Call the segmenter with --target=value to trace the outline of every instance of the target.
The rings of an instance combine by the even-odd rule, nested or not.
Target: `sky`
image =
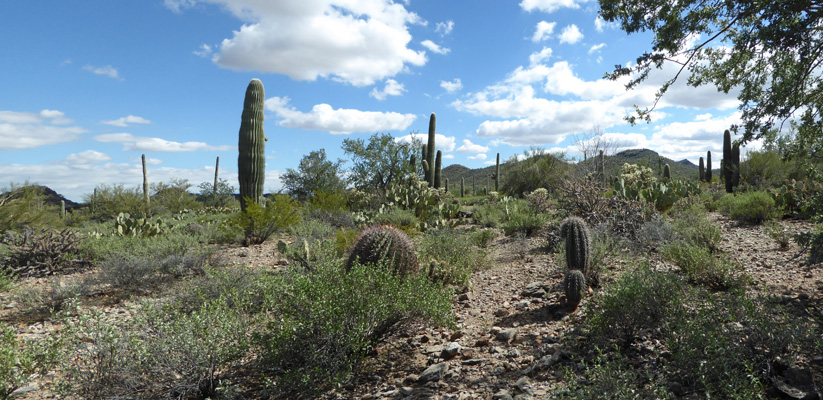
[[[187,179],[196,193],[199,183],[213,181],[217,156],[220,176],[237,188],[237,143],[245,89],[251,79],[259,78],[265,87],[266,191],[281,190],[280,175],[312,151],[323,149],[332,160],[347,158],[340,147],[344,139],[367,139],[375,133],[389,133],[400,140],[427,133],[430,113],[437,114],[437,148],[444,152],[444,167],[455,163],[476,169],[493,163],[498,152],[502,161],[535,147],[581,159],[579,140],[601,139],[616,144],[617,149],[649,148],[675,160],[688,159],[695,163],[709,151],[722,152],[722,131],[740,120],[736,93],[721,93],[711,86],[692,88],[681,78],[656,106],[651,123],[628,124],[624,119],[636,106],[650,107],[661,84],[675,75],[678,65],[669,63],[634,90],[625,91],[624,82],[603,79],[617,65],[628,66],[652,46],[650,33],[630,35],[598,17],[599,4],[592,0],[426,0],[127,0],[43,1],[5,0],[0,7],[0,187],[27,182],[45,185],[78,202],[100,185],[123,185],[130,189],[142,184],[141,154],[146,154],[150,182]]]

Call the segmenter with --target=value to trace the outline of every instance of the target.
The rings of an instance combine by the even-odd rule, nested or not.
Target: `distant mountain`
[[[0,196],[4,197],[9,195],[13,199],[22,195],[22,191],[26,188],[30,188],[36,191],[40,195],[44,197],[45,204],[59,207],[61,205],[61,201],[65,201],[66,209],[72,209],[77,208],[81,205],[74,202],[57,193],[49,187],[40,185],[30,185],[26,187],[18,187],[11,191],[4,193]]]

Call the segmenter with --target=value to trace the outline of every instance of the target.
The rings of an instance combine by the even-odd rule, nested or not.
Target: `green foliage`
[[[567,387],[557,389],[550,397],[554,399],[595,400],[603,400],[606,393],[609,400],[635,400],[654,399],[661,400],[674,398],[665,387],[665,382],[659,382],[660,377],[652,376],[633,366],[629,357],[625,357],[619,354],[607,355],[598,350],[596,358],[589,362],[584,361],[580,364],[583,368],[582,376],[578,376],[576,369],[568,368],[560,369],[563,373],[563,379],[568,383]]]
[[[747,153],[746,160],[741,163],[740,169],[741,181],[756,188],[761,189],[773,187],[778,187],[786,181],[793,178],[797,179],[804,175],[801,173],[797,162],[792,160],[785,160],[781,154],[775,149],[767,149],[757,151],[751,151]]]
[[[521,202],[514,202],[509,208],[507,217],[505,221],[502,225],[503,230],[507,236],[512,236],[520,234],[530,237],[536,234],[544,226],[547,221],[547,215],[538,213],[534,209]]]
[[[0,268],[0,294],[7,291],[14,287],[14,278],[10,271],[4,268]]]
[[[33,228],[44,227],[59,227],[61,223],[59,217],[59,207],[45,203],[45,198],[39,187],[26,183],[21,186],[12,184],[9,189],[0,190],[0,234],[13,230],[29,227]]]
[[[188,191],[192,185],[185,179],[173,179],[167,183],[163,182],[151,184],[151,190],[153,194],[151,197],[151,215],[166,214],[177,214],[185,210],[194,210],[202,207],[202,203],[198,202],[196,196]]]
[[[472,216],[473,222],[477,225],[488,228],[498,228],[506,218],[506,214],[504,209],[498,205],[493,203],[488,203],[476,207]]]
[[[428,275],[435,280],[455,287],[461,292],[468,290],[471,286],[471,277],[473,272],[489,267],[488,252],[474,243],[474,237],[461,230],[447,229],[437,229],[428,231],[420,240],[420,261],[423,266],[429,266]],[[484,230],[493,233],[493,230]],[[459,252],[454,249],[461,249]]]
[[[262,348],[262,364],[273,371],[267,374],[270,388],[282,398],[315,398],[317,394],[340,382],[344,382],[352,375],[373,345],[395,329],[408,322],[423,321],[441,325],[451,323],[451,291],[434,284],[421,274],[404,277],[394,274],[390,267],[376,268],[355,264],[346,272],[339,261],[330,260],[312,266],[311,272],[305,273],[295,270],[277,278],[277,287],[269,290],[275,296],[271,312],[279,318],[270,322],[269,332],[260,337]]]
[[[638,117],[650,120],[650,112],[682,72],[690,86],[710,84],[725,93],[736,91],[740,104],[742,126],[732,125],[733,131],[743,130],[743,142],[767,136],[788,119],[797,120],[798,140],[806,151],[815,152],[820,149],[823,100],[819,95],[821,80],[820,73],[812,72],[823,60],[823,53],[817,51],[823,41],[819,34],[819,4],[800,1],[777,2],[763,1],[683,1],[671,6],[661,6],[657,0],[624,1],[620,0],[600,0],[600,14],[606,21],[615,22],[627,33],[653,31],[652,48],[644,51],[631,66],[618,65],[608,76],[612,79],[630,78],[626,88],[634,88],[647,79],[651,70],[661,68],[671,61],[679,72],[664,83],[656,95],[655,104],[628,118],[633,123]],[[679,54],[685,55],[685,62],[671,58]],[[780,21],[779,26],[763,21]],[[696,43],[687,38],[700,38]]]
[[[672,218],[672,228],[677,235],[688,243],[696,246],[705,248],[714,253],[719,251],[719,245],[722,238],[720,228],[709,219],[705,209],[698,204],[692,204],[682,203],[683,207],[675,207],[670,214]]]
[[[654,173],[649,167],[635,164],[631,164],[625,163],[621,169],[619,179],[623,181],[624,186],[635,186],[638,184],[644,188],[656,180]]]
[[[394,208],[413,211],[414,215],[420,220],[421,231],[430,226],[438,226],[455,217],[461,206],[454,199],[450,193],[430,187],[415,176],[411,176],[404,182],[400,182],[389,185],[385,193],[385,203],[380,206],[380,213],[390,212]]]
[[[566,275],[563,282],[563,286],[567,301],[573,307],[577,307],[581,301],[586,289],[586,282],[582,271],[578,270],[569,270]]]
[[[664,257],[678,266],[686,275],[690,281],[714,289],[721,290],[744,285],[746,281],[745,276],[740,274],[743,270],[741,265],[729,259],[724,254],[714,254],[705,247],[687,242],[676,242],[663,247],[661,250]]]
[[[413,243],[405,233],[390,225],[371,226],[363,231],[352,249],[346,263],[346,270],[350,269],[355,264],[376,266],[381,264],[387,266],[400,275],[407,275],[416,273],[418,269],[418,262]]]
[[[788,249],[792,238],[792,236],[789,231],[781,225],[777,220],[771,220],[764,223],[764,228],[768,236],[772,239],[778,244],[779,248],[783,250]]]
[[[687,287],[677,275],[667,272],[652,270],[645,262],[636,268],[625,272],[610,287],[592,299],[584,328],[588,346],[602,348],[611,348],[614,344],[625,350],[636,341],[639,333],[643,330],[667,329],[668,319],[673,315],[683,312],[683,302],[687,292]]]
[[[199,194],[199,199],[203,202],[206,207],[227,208],[237,207],[234,196],[236,188],[230,185],[226,179],[218,179],[217,192],[214,191],[214,184],[211,182],[203,182],[197,187],[200,189]]]
[[[493,240],[498,237],[498,232],[494,229],[484,228],[472,233],[471,235],[472,243],[478,247],[482,249],[486,249]]]
[[[657,211],[664,212],[670,209],[679,199],[700,194],[701,190],[700,186],[694,182],[682,181],[669,181],[662,183],[654,181],[646,183],[639,179],[634,181],[634,183],[629,183],[633,178],[628,181],[621,179],[615,182],[613,194],[629,200],[636,200],[641,199],[654,206]]]
[[[738,221],[759,224],[765,221],[773,219],[779,216],[780,212],[777,208],[773,197],[765,191],[753,191],[749,192],[736,194],[728,194],[722,197],[718,202],[718,211],[732,219]]]
[[[300,222],[301,218],[299,211],[299,206],[295,200],[288,196],[282,195],[276,195],[268,200],[265,207],[260,206],[250,199],[246,204],[246,209],[229,219],[226,224],[232,229],[244,232],[243,246],[247,246],[262,243],[277,231],[287,228]]]
[[[90,206],[92,210],[92,217],[99,221],[104,221],[112,219],[121,213],[133,213],[145,210],[145,204],[143,198],[142,190],[138,187],[131,189],[127,189],[122,185],[107,185],[103,184],[96,187],[95,194],[86,195],[84,199]]]
[[[775,205],[783,209],[787,212],[799,218],[810,219],[819,219],[823,212],[823,185],[814,171],[811,178],[803,181],[798,181],[794,179],[786,180],[782,186],[771,192],[772,197],[775,199]]]
[[[405,209],[397,207],[386,207],[381,209],[381,211],[372,218],[371,222],[375,224],[386,224],[408,229],[417,227],[419,222],[420,222],[415,215],[413,210]]]
[[[325,149],[320,149],[302,157],[296,170],[288,167],[281,177],[281,182],[288,193],[296,197],[301,201],[312,199],[320,192],[331,193],[344,191],[346,187],[346,181],[342,177],[342,166],[345,161],[338,159],[335,163],[327,158]]]
[[[523,153],[525,157],[522,161],[516,157],[509,158],[502,168],[506,178],[500,182],[499,191],[510,196],[518,196],[532,192],[539,188],[554,188],[558,186],[561,180],[571,172],[571,166],[565,161],[565,154],[561,153],[552,154],[543,149],[533,147]]]
[[[352,165],[350,172],[350,180],[357,189],[382,195],[392,183],[403,181],[409,173],[406,160],[420,148],[419,142],[415,141],[408,142],[395,140],[390,134],[380,134],[376,133],[369,138],[368,143],[361,139],[344,139],[342,147],[345,153],[349,158]],[[434,160],[434,154],[430,154],[432,161],[428,164],[432,168]]]
[[[11,393],[27,384],[37,374],[42,376],[49,372],[65,358],[70,335],[67,331],[52,333],[41,338],[23,339],[18,338],[14,328],[4,323],[0,323],[0,399],[4,400],[12,398]]]
[[[820,228],[816,228],[814,231],[808,232],[802,232],[795,235],[794,238],[797,244],[803,248],[803,251],[808,251],[808,259],[810,264],[815,264],[823,262],[823,232]]]
[[[261,81],[257,79],[252,79],[246,89],[239,133],[238,179],[240,187],[240,197],[241,209],[245,211],[249,200],[259,204],[263,201],[263,190],[265,175],[265,149],[264,116],[264,103],[265,99],[264,88]]]

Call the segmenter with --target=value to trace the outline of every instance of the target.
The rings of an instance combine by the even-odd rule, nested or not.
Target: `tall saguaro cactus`
[[[732,148],[731,156],[732,180],[732,188],[739,186],[740,174],[740,151],[739,144],[735,143]]]
[[[705,173],[704,158],[700,156],[699,161],[699,171],[698,169],[699,177],[699,182],[703,182],[705,179]]]
[[[723,159],[721,173],[723,177],[726,193],[733,193],[733,168],[734,164],[732,161],[732,144],[729,130],[725,130],[723,138]]]
[[[707,151],[706,168],[705,176],[705,180],[707,183],[711,183],[712,177],[712,166],[711,151]]]
[[[141,155],[143,178],[143,187],[144,201],[146,209],[147,216],[150,212],[150,205],[149,186],[147,176],[147,167],[145,154]]]
[[[500,155],[501,154],[497,153],[496,160],[496,165],[494,177],[494,183],[495,191],[499,191],[500,173]]]
[[[246,90],[239,134],[238,178],[240,187],[240,198],[241,208],[244,212],[246,208],[246,198],[259,203],[263,196],[263,190],[265,170],[265,145],[264,122],[264,103],[265,97],[263,83],[258,79],[252,79]]]
[[[436,147],[435,143],[436,135],[436,116],[433,112],[430,117],[428,132],[428,137],[427,148],[425,154],[430,169],[425,178],[431,187],[437,187],[435,181],[435,173],[436,169],[432,168],[436,164],[435,155],[435,151]]]
[[[218,179],[219,161],[219,157],[220,156],[216,157],[215,173],[214,180],[212,197],[216,200],[217,199],[218,187]]]
[[[442,150],[437,150],[436,154],[435,167],[433,175],[433,187],[439,189],[441,186],[441,178],[442,156]]]

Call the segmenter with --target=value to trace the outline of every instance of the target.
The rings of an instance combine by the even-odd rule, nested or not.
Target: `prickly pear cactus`
[[[569,304],[575,307],[580,303],[586,290],[586,285],[585,278],[582,271],[576,270],[569,270],[564,279],[563,284],[566,297]]]
[[[378,265],[382,263],[393,268],[396,273],[406,275],[418,272],[418,262],[413,243],[405,233],[390,225],[371,226],[363,231],[352,249],[346,264],[346,271],[356,262],[363,265],[368,264]]]
[[[569,216],[561,223],[560,233],[561,237],[565,240],[567,265],[569,270],[578,270],[585,274],[590,262],[590,253],[591,241],[588,227],[584,220],[575,216]]]

